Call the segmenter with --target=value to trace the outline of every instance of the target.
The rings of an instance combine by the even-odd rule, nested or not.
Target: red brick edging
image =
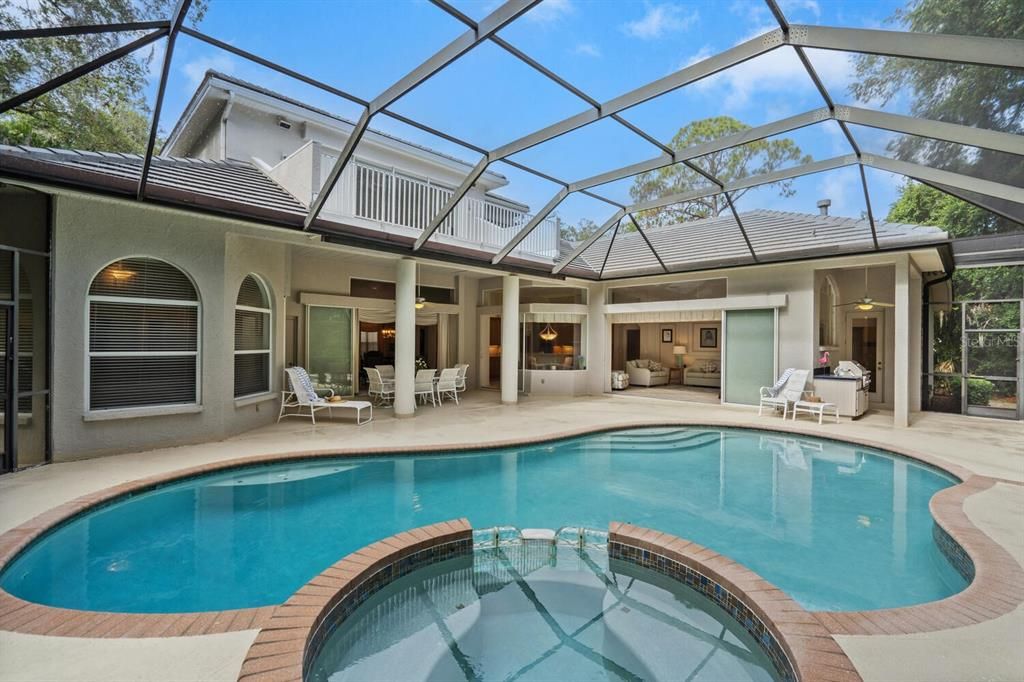
[[[436,561],[472,551],[472,531],[467,519],[457,519],[407,531],[369,545],[347,556],[327,569],[296,592],[282,605],[277,608],[272,618],[264,625],[243,662],[238,679],[245,682],[300,682],[303,678],[305,667],[310,664],[317,648],[329,634],[329,629],[340,622],[326,622],[336,610],[355,607],[374,592],[410,571]],[[431,550],[450,548],[447,552],[430,555]],[[414,562],[408,559],[428,554],[422,561]]]
[[[965,591],[939,601],[910,607],[861,612],[818,612],[822,622],[834,634],[902,634],[930,631],[981,622],[1003,615],[1024,602],[1024,570],[1003,548],[970,522],[961,504],[970,495],[990,487],[1001,480],[977,475],[964,468],[925,454],[877,442],[845,436],[835,441],[891,452],[941,469],[964,482],[939,492],[930,503],[934,519],[968,554],[975,567],[975,578]],[[315,450],[237,458],[152,476],[94,492],[58,506],[0,535],[0,571],[32,542],[50,530],[87,510],[113,501],[129,493],[136,493],[188,478],[243,466],[325,457],[333,457],[441,453],[525,445],[614,430],[659,427],[704,427],[778,432],[793,436],[830,439],[828,435],[807,434],[773,424],[755,425],[735,423],[679,420],[658,422],[609,425],[597,428],[584,428],[529,438],[488,443],[442,444],[416,447],[348,450]],[[70,610],[24,601],[0,589],[0,630],[39,635],[89,637],[163,637],[217,633],[262,628],[270,619],[276,606],[195,613],[149,614]]]
[[[661,532],[624,523],[612,522],[609,533],[609,547],[612,556],[621,555],[616,546],[635,548],[641,552],[628,552],[623,559],[657,571],[682,582],[682,578],[673,565],[686,567],[709,580],[704,589],[693,588],[714,600],[715,588],[720,586],[734,597],[728,601],[740,608],[745,607],[761,621],[774,642],[757,642],[772,659],[783,678],[793,677],[803,682],[860,682],[861,678],[850,660],[825,626],[785,593],[746,567],[701,545]],[[779,662],[769,651],[776,642],[786,656]]]

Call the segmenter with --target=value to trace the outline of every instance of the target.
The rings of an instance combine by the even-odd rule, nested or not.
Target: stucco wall
[[[54,336],[53,399],[54,418],[53,429],[54,458],[59,461],[101,452],[114,452],[217,439],[276,418],[276,403],[272,401],[236,408],[233,393],[233,308],[239,284],[248,272],[258,272],[275,292],[287,291],[286,245],[243,236],[227,237],[224,221],[125,201],[62,195],[55,198],[54,271],[54,316],[60,326]],[[202,299],[200,411],[194,413],[89,421],[85,391],[87,334],[86,293],[95,274],[113,260],[132,255],[159,258],[178,266],[192,278]],[[280,367],[272,373],[272,387],[280,384]],[[282,344],[280,325],[276,324],[275,342]]]

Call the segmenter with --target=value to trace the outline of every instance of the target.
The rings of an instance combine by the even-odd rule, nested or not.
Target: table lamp
[[[686,353],[687,349],[685,345],[678,345],[673,347],[673,354],[675,355],[677,367],[683,367],[683,357]]]

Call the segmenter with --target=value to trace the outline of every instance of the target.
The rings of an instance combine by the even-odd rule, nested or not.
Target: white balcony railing
[[[453,195],[452,188],[405,174],[398,170],[382,168],[354,159],[346,168],[336,187],[324,204],[324,213],[344,217],[352,217],[380,225],[422,232]],[[499,251],[533,216],[514,205],[491,198],[484,199],[468,195],[463,198],[438,229],[434,238],[491,251]],[[559,228],[555,219],[547,218],[538,225],[513,253],[551,261],[557,258],[559,250]],[[323,184],[337,157],[337,153],[321,147],[319,187]]]

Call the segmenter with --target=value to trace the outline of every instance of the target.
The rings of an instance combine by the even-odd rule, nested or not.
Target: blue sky
[[[506,40],[602,102],[777,26],[761,0],[645,1],[546,0],[500,34]],[[369,100],[463,31],[465,27],[425,0],[329,2],[325,0],[258,1],[212,0],[201,31]],[[394,110],[489,149],[588,108],[587,104],[487,42],[393,105]],[[753,126],[824,105],[792,50],[784,47],[725,72],[624,112],[625,117],[664,142],[689,121],[725,113]],[[160,127],[169,132],[207,69],[223,71],[353,119],[358,116],[357,106],[182,35],[176,49]],[[659,150],[609,119],[517,155],[515,159],[568,181],[657,155]],[[858,217],[865,208],[857,170],[844,169],[795,180],[792,197],[780,197],[774,188],[754,189],[738,201],[739,210],[766,208],[813,212],[818,198],[830,197],[834,214]],[[885,19],[904,3],[891,0],[789,0],[781,3],[791,22],[886,29]],[[811,51],[811,58],[837,103],[858,103],[847,90],[853,75],[853,56],[841,52]],[[834,121],[787,135],[817,160],[851,152]],[[493,167],[511,180],[501,193],[537,208],[545,203],[558,187],[501,163]],[[476,153],[380,116],[372,126],[474,162]],[[901,181],[898,177],[869,169],[869,186],[876,215],[885,215]],[[584,217],[601,222],[615,209],[596,200],[575,196],[558,209],[564,218],[574,222]],[[494,0],[457,0],[453,4],[478,20],[498,5]],[[887,138],[878,132],[860,128],[855,133],[866,151],[883,151]],[[597,189],[611,198],[626,202],[630,183],[625,181]],[[884,110],[905,112],[905,103],[891,102]]]

